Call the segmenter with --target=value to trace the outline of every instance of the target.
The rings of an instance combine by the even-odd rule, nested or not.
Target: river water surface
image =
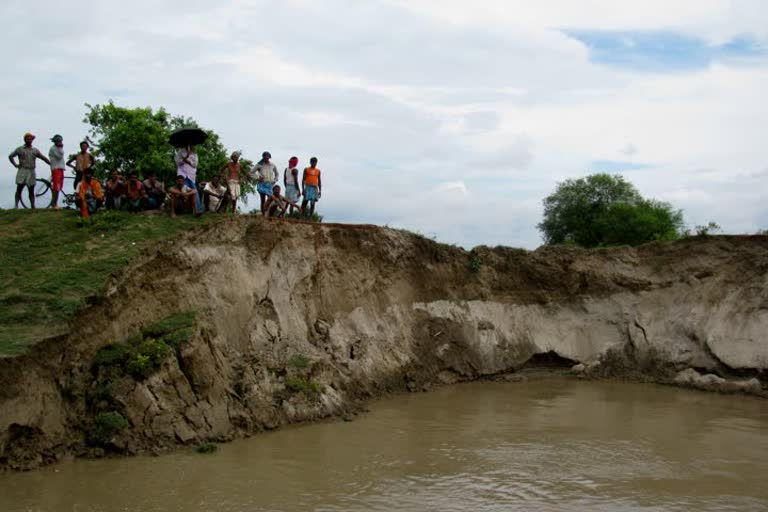
[[[768,511],[768,401],[740,396],[724,396],[650,385],[552,379],[519,384],[479,383],[446,387],[430,393],[399,396],[372,403],[370,412],[349,423],[337,422],[294,427],[221,446],[214,455],[197,455],[186,449],[166,456],[71,462],[28,473],[0,474],[0,511],[137,511],[423,511]]]

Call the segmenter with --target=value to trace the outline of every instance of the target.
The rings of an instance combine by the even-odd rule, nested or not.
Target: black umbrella
[[[208,134],[202,129],[194,127],[187,128],[183,128],[172,133],[169,139],[169,143],[175,147],[179,148],[194,145],[198,145],[202,144],[207,140]]]

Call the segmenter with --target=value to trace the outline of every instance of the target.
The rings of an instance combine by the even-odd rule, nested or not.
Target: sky
[[[281,171],[294,153],[305,166],[311,156],[318,156],[323,174],[323,196],[317,207],[327,222],[370,223],[413,230],[443,242],[470,247],[482,244],[534,248],[541,244],[542,201],[561,181],[597,172],[620,173],[648,197],[665,201],[682,210],[689,227],[715,220],[727,233],[753,233],[768,226],[768,2],[761,0],[381,0],[179,0],[151,1],[73,0],[68,2],[1,0],[0,18],[6,21],[0,36],[0,139],[6,155],[21,143],[25,131],[37,134],[36,146],[47,153],[52,135],[62,133],[67,151],[75,152],[88,127],[82,121],[86,106],[111,100],[123,107],[164,107],[171,113],[189,116],[218,133],[226,147],[254,160],[267,149]],[[14,169],[7,163],[0,167],[0,208],[12,207]],[[37,175],[50,173],[42,161]]]

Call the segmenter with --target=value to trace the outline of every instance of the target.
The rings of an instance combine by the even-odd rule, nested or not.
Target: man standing
[[[234,214],[237,210],[237,201],[241,193],[240,178],[241,180],[241,167],[239,160],[241,155],[240,151],[233,152],[230,160],[222,169],[222,171],[226,170],[228,192],[233,205],[232,210]]]
[[[57,133],[51,140],[54,144],[49,151],[49,155],[51,171],[52,197],[50,207],[55,209],[59,209],[58,202],[59,194],[62,190],[63,186],[65,163],[65,155],[63,147],[63,137]]]
[[[273,189],[278,177],[278,172],[276,166],[270,162],[271,156],[270,152],[263,152],[262,159],[255,167],[254,172],[257,184],[257,188],[260,198],[260,208],[262,215],[265,215],[265,203],[267,198],[273,194]]]
[[[9,155],[9,160],[14,167],[18,169],[15,182],[16,182],[15,204],[14,208],[18,208],[19,203],[21,200],[21,193],[25,185],[28,189],[30,204],[31,208],[35,209],[35,202],[34,189],[36,177],[35,169],[36,163],[36,159],[40,159],[50,165],[50,160],[43,155],[38,149],[33,147],[32,143],[35,137],[31,132],[24,135],[24,145],[17,148]],[[18,164],[14,161],[14,157],[18,157]]]
[[[198,157],[192,145],[177,150],[175,157],[175,162],[177,166],[177,176],[184,176],[184,186],[195,191],[196,213],[198,216],[203,212],[201,199],[197,192],[196,181],[196,175],[198,163]]]
[[[315,156],[310,159],[310,167],[304,169],[302,180],[303,194],[304,198],[302,202],[301,212],[305,214],[308,201],[311,203],[310,210],[310,217],[314,214],[315,204],[321,197],[321,171],[317,167],[318,160]]]
[[[89,143],[83,140],[80,144],[80,152],[69,159],[66,163],[66,165],[75,170],[74,188],[76,192],[78,189],[78,184],[83,178],[85,170],[92,168],[95,162],[94,157],[89,152]],[[75,165],[71,164],[75,161]]]

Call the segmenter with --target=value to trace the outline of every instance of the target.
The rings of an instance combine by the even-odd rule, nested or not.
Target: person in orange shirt
[[[302,180],[303,191],[302,192],[303,198],[301,209],[302,214],[306,213],[306,208],[308,201],[310,204],[310,216],[314,215],[315,204],[321,197],[321,192],[322,188],[321,181],[321,171],[317,167],[318,160],[315,156],[310,159],[310,167],[304,169]]]
[[[80,182],[76,199],[76,206],[80,208],[82,217],[86,218],[97,211],[103,203],[103,193],[100,182],[93,178],[93,168],[88,168],[84,170],[84,179]]]

